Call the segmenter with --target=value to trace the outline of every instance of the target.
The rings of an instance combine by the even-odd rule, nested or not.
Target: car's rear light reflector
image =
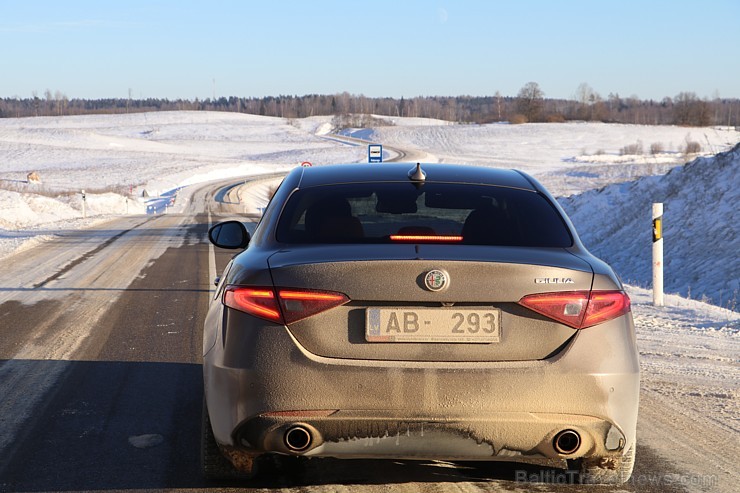
[[[627,294],[621,291],[595,291],[591,293],[587,310],[582,324],[582,328],[587,328],[618,317],[623,315],[629,312],[631,308],[631,303]]]
[[[570,292],[562,292],[535,294],[526,296],[520,300],[519,304],[545,316],[577,329],[581,329],[593,326],[618,317],[630,312],[630,301],[628,295],[622,291],[572,291]]]
[[[461,242],[464,237],[457,235],[390,235],[391,241],[414,242]]]
[[[331,292],[305,291],[299,291],[283,289],[279,289],[279,297],[285,300],[296,300],[319,301],[326,301],[331,302],[343,300],[346,298],[343,294]]]
[[[286,325],[287,324],[293,323],[319,313],[344,304],[348,302],[349,298],[344,294],[335,292],[311,290],[301,290],[278,288],[278,296]]]
[[[290,324],[346,303],[350,300],[345,294],[335,292],[315,290],[286,288],[258,287],[229,286],[224,290],[223,303],[229,307],[263,319],[282,324]]]

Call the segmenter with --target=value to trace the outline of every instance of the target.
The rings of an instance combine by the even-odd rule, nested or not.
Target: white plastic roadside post
[[[85,189],[81,190],[82,200],[82,208],[83,218],[85,218],[87,217],[86,212],[86,195],[84,190]]]
[[[663,279],[664,270],[663,251],[663,203],[652,203],[652,223],[653,231],[652,256],[653,298],[654,306],[664,306]]]

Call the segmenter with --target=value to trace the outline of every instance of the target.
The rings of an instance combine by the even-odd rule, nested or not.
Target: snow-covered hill
[[[740,132],[732,128],[713,128],[631,125],[573,122],[558,124],[539,123],[522,125],[499,123],[483,125],[431,125],[432,121],[412,125],[402,124],[393,118],[397,125],[375,128],[371,140],[399,148],[423,151],[440,162],[457,163],[520,169],[534,175],[556,196],[564,196],[647,175],[663,174],[673,167],[685,163],[687,158],[682,153],[687,141],[698,143],[705,153],[712,154],[726,150],[740,141]]]
[[[674,168],[665,175],[645,177],[568,197],[560,200],[576,227],[583,242],[592,252],[612,265],[626,282],[649,287],[652,278],[651,255],[652,242],[651,203],[664,202],[664,221],[665,290],[737,310],[740,287],[740,237],[737,232],[740,221],[740,143],[730,150],[711,157],[698,158],[685,166]]]
[[[315,128],[331,121],[328,116],[297,121],[243,114],[211,112],[160,112],[123,115],[101,115],[0,119],[0,258],[11,253],[29,241],[35,243],[57,231],[88,226],[110,215],[142,214],[147,212],[146,199],[176,188],[210,180],[285,171],[308,159],[321,163],[353,162],[365,158],[366,150],[358,146],[343,145],[318,135]],[[40,175],[41,183],[27,183],[27,174],[34,171]],[[86,220],[82,216],[82,190],[86,190]]]
[[[309,158],[322,163],[352,162],[365,156],[364,150],[332,142],[303,129],[300,125],[285,119],[242,114],[211,112],[161,112],[123,115],[97,115],[8,119],[0,119],[0,182],[20,184],[25,182],[27,173],[37,170],[42,178],[42,190],[63,191],[133,186],[137,192],[146,186],[153,191],[170,189],[181,185],[224,175],[245,176],[290,168]]]

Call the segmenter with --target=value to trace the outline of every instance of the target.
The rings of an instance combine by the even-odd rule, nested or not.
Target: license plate
[[[405,307],[403,308],[366,308],[366,341],[371,342],[462,343],[499,343],[501,334],[500,321],[500,309],[472,309],[438,308]]]

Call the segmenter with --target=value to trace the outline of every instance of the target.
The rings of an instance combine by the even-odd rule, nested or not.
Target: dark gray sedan
[[[622,483],[630,477],[634,461],[639,388],[639,366],[629,299],[613,269],[586,251],[565,213],[536,180],[518,171],[456,165],[356,164],[294,169],[281,183],[251,239],[242,222],[220,222],[210,230],[210,241],[222,248],[244,249],[226,267],[207,315],[204,332],[204,369],[203,466],[207,476],[252,475],[260,459],[270,453],[314,457],[473,460],[561,459],[585,483]]]

